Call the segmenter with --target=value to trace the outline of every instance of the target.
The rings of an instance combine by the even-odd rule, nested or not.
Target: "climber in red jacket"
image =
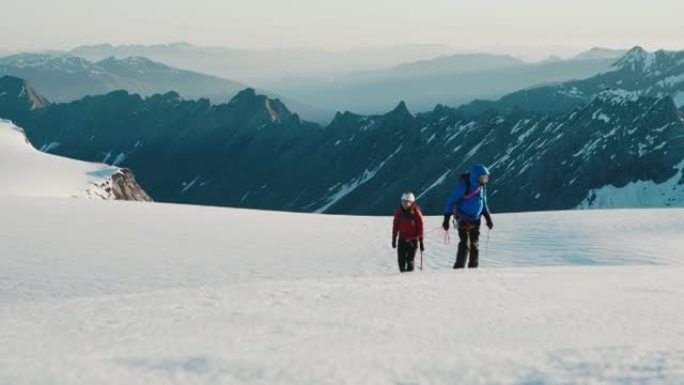
[[[398,254],[398,263],[400,272],[414,271],[414,260],[417,248],[420,247],[421,252],[424,251],[423,236],[423,217],[420,208],[417,204],[413,193],[409,192],[402,194],[400,207],[395,211],[394,216],[392,235],[392,247],[397,248]]]

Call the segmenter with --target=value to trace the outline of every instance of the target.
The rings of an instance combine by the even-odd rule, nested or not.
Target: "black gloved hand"
[[[392,247],[394,250],[397,246],[396,241],[394,238],[392,241]]]
[[[442,225],[442,228],[446,231],[450,230],[449,229],[449,225],[450,215],[445,213],[444,218]]]
[[[423,241],[421,239],[419,246],[420,244],[420,251],[423,252],[425,250]]]
[[[486,222],[486,226],[491,230],[493,227],[493,223],[491,219],[487,219]]]

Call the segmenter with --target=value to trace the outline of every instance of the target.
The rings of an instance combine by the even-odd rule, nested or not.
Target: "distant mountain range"
[[[567,60],[552,60],[539,63],[526,63],[507,55],[465,54],[438,57],[434,59],[402,64],[388,69],[355,73],[329,80],[303,82],[299,79],[270,84],[268,88],[303,102],[327,109],[342,109],[367,114],[373,114],[387,110],[402,100],[415,111],[429,111],[438,103],[455,106],[477,99],[493,99],[521,89],[547,84],[587,78],[610,69],[611,65],[626,51],[608,50],[596,48]]]
[[[587,103],[597,94],[606,91],[620,97],[636,98],[643,96],[662,97],[666,95],[672,96],[678,106],[684,105],[684,51],[676,52],[663,51],[647,52],[637,45],[617,61],[605,72],[587,79],[567,82],[561,84],[544,86],[521,90],[505,96],[496,101],[475,101],[458,109],[468,115],[477,115],[489,109],[503,111],[515,108],[522,108],[529,111],[548,112],[563,112]]]
[[[438,103],[455,106],[477,99],[494,99],[518,90],[534,86],[590,77],[604,71],[627,50],[602,49],[597,47],[566,60],[557,58],[538,63],[527,63],[507,55],[480,54],[476,53],[456,54],[453,48],[436,45],[407,46],[361,49],[339,52],[313,49],[249,51],[214,47],[199,47],[184,43],[148,46],[140,45],[113,46],[107,44],[74,48],[68,53],[96,61],[112,56],[119,58],[134,56],[145,57],[177,67],[215,75],[249,84],[267,95],[285,100],[290,107],[307,119],[327,123],[333,116],[332,111],[347,110],[365,114],[377,114],[388,110],[403,100],[415,111],[429,111]],[[186,94],[178,88],[178,92],[186,98]]]
[[[490,165],[493,180],[488,190],[493,211],[518,211],[599,207],[659,207],[684,205],[684,115],[675,102],[684,83],[680,52],[648,53],[636,47],[603,73],[585,80],[586,86],[570,82],[547,88],[548,111],[533,111],[522,97],[517,104],[494,102],[481,113],[439,105],[429,112],[412,115],[403,101],[387,114],[367,116],[341,112],[325,127],[303,121],[278,100],[262,96],[250,89],[242,91],[228,103],[214,106],[205,101],[187,101],[172,93],[144,98],[121,91],[31,110],[26,84],[15,78],[0,79],[0,116],[19,120],[32,141],[52,153],[133,168],[142,186],[158,201],[346,214],[388,214],[398,203],[398,196],[405,190],[414,190],[427,214],[439,214],[446,198],[461,174],[475,161]],[[582,100],[573,106],[565,102],[572,83]]]
[[[214,102],[226,102],[247,85],[240,83],[194,72],[176,69],[142,57],[130,57],[119,59],[110,57],[97,62],[91,62],[80,57],[70,55],[56,56],[44,54],[19,54],[0,58],[0,74],[14,76],[26,79],[43,93],[49,100],[59,102],[75,100],[87,95],[105,94],[111,91],[124,89],[130,92],[145,95],[175,91],[181,93],[184,97],[193,99],[203,97],[208,98]]]
[[[453,52],[454,48],[442,45],[405,45],[382,47],[369,47],[338,51],[322,49],[290,49],[248,50],[219,47],[202,47],[184,43],[174,43],[158,45],[115,45],[105,44],[78,47],[67,52],[73,55],[84,57],[89,60],[98,61],[110,56],[120,57],[139,56],[146,57],[175,67],[188,69],[225,78],[232,79],[266,88],[273,80],[285,77],[300,78],[313,78],[339,76],[350,72],[384,68],[401,63],[431,58]]]
[[[428,60],[424,60],[413,62],[403,63],[390,68],[372,71],[357,72],[347,75],[345,79],[360,81],[388,78],[394,78],[424,76],[428,75],[432,76],[449,75],[496,70],[510,68],[524,67],[527,63],[508,55],[482,54],[454,54],[456,55],[442,56]]]
[[[599,47],[594,47],[589,50],[581,53],[573,57],[572,60],[596,60],[605,59],[614,60],[621,57],[629,51],[626,49],[611,49]]]
[[[55,102],[66,102],[76,100],[89,95],[98,95],[117,90],[124,90],[146,96],[173,91],[188,99],[208,98],[211,102],[217,104],[227,102],[241,90],[247,88],[245,84],[217,77],[175,68],[141,57],[116,58],[111,56],[93,63],[81,57],[71,55],[37,54],[18,54],[0,58],[0,75],[10,75],[25,79],[41,91],[46,98]],[[309,119],[316,121],[328,122],[333,113],[288,100],[291,106]],[[275,97],[271,91],[261,91]]]

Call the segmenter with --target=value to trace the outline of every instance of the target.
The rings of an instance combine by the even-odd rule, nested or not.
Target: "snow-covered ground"
[[[0,119],[0,182],[0,194],[28,196],[88,197],[92,198],[113,199],[113,195],[111,191],[111,176],[121,169],[103,164],[84,162],[48,154],[38,151],[27,139],[22,129],[7,120]],[[57,147],[59,143],[52,143],[47,147]]]
[[[495,215],[495,229],[482,235],[481,269],[452,271],[456,241],[445,245],[439,217],[427,217],[425,270],[399,275],[394,252],[390,247],[391,218],[332,216],[175,205],[0,195],[0,384],[635,384],[684,384],[684,211],[680,209],[581,211]]]

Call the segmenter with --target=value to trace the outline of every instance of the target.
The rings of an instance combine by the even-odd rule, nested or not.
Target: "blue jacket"
[[[460,181],[446,203],[445,214],[458,216],[475,221],[480,220],[482,215],[489,212],[485,190],[484,186],[481,186],[478,182],[479,177],[485,175],[489,175],[489,170],[483,165],[477,164],[471,167],[470,176],[470,190],[466,192],[467,186],[466,181]],[[479,187],[479,192],[474,193]]]

